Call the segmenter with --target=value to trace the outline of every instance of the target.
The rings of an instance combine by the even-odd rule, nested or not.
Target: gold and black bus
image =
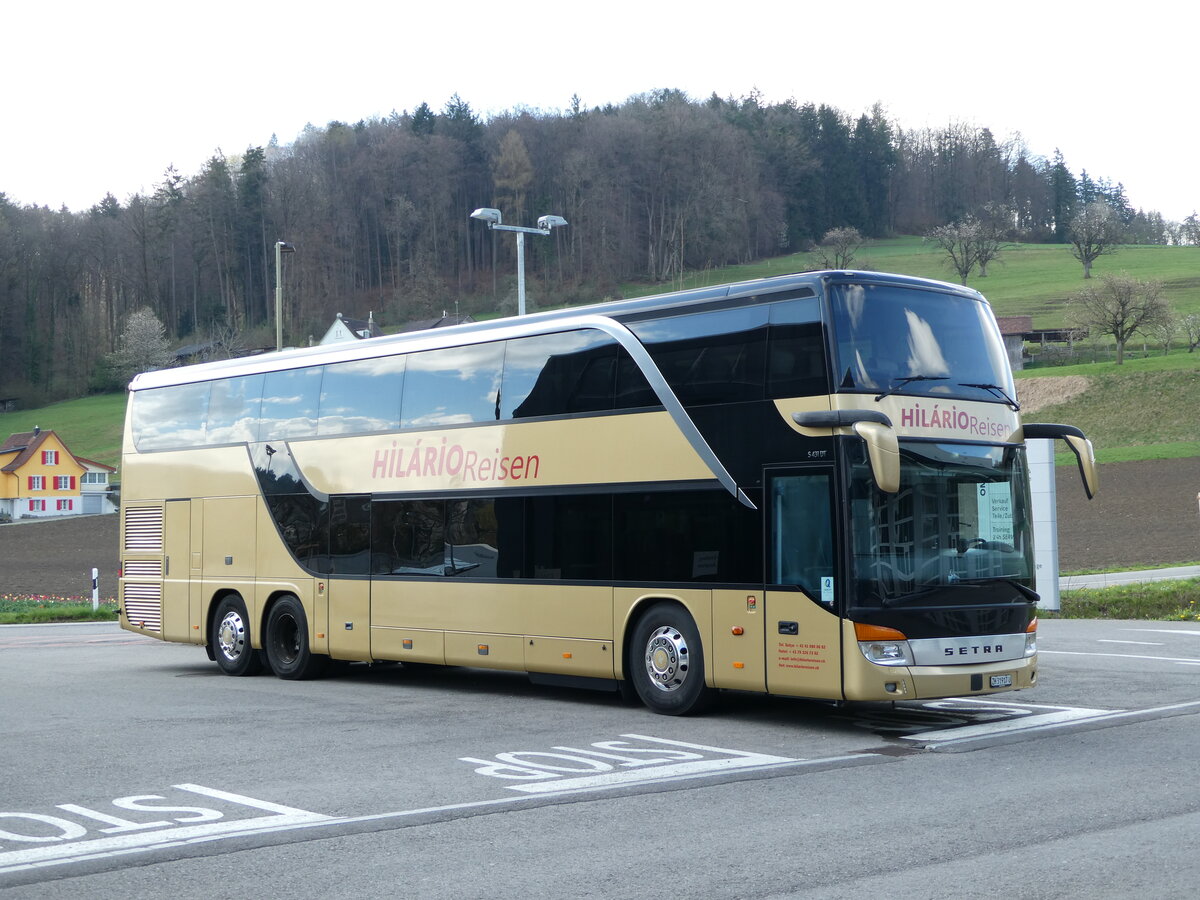
[[[700,710],[721,689],[843,701],[977,695],[1031,687],[1037,680],[1036,614],[1026,438],[1063,438],[1076,453],[1089,495],[1096,483],[1091,445],[1071,426],[1021,424],[1008,357],[991,308],[978,292],[941,282],[867,272],[819,271],[488,322],[144,373],[131,382],[123,452],[121,624],[133,632],[202,646],[226,674],[249,675],[266,666],[284,679],[312,678],[333,660],[470,666],[528,672],[536,680],[620,689],[662,714]]]

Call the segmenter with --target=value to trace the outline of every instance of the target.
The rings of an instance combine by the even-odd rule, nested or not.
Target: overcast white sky
[[[194,4],[114,0],[10,1],[3,12],[0,45],[0,190],[13,202],[84,210],[110,192],[123,202],[134,192],[151,192],[171,163],[184,176],[194,175],[218,147],[230,156],[271,139],[290,144],[305,126],[385,115],[427,102],[438,111],[455,92],[481,115],[521,107],[566,109],[574,93],[589,107],[662,87],[679,88],[695,98],[741,96],[756,88],[767,100],[827,103],[857,116],[879,101],[900,127],[940,126],[955,121],[990,127],[1000,141],[1020,131],[1032,153],[1047,156],[1060,147],[1071,170],[1123,182],[1131,204],[1179,220],[1200,207],[1199,128],[1193,71],[1198,16],[1184,4],[1117,5],[1102,0],[858,2],[854,3],[621,0],[530,2],[459,0],[413,3],[207,0]]]

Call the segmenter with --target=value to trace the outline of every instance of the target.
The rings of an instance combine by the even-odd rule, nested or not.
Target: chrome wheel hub
[[[671,692],[680,688],[687,678],[689,669],[689,653],[686,641],[681,632],[675,628],[664,626],[654,630],[648,638],[645,656],[646,669],[651,682],[657,688],[665,692]]]
[[[226,659],[233,661],[239,659],[245,650],[246,634],[245,624],[240,614],[234,610],[230,610],[225,615],[218,627],[217,640],[219,650]]]

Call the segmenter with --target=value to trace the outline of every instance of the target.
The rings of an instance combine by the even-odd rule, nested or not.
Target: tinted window
[[[266,501],[281,535],[299,563],[312,571],[323,573],[328,572],[328,533],[329,505],[305,493],[268,495]]]
[[[206,442],[210,444],[223,444],[254,441],[257,437],[264,375],[253,375],[225,379],[213,382],[207,418]]]
[[[644,344],[681,401],[688,405],[763,399],[763,389],[768,312],[766,306],[754,306],[630,323],[630,327]]]
[[[318,429],[320,435],[367,433],[395,430],[399,427],[401,397],[406,357],[395,356],[327,366],[321,389]]]
[[[318,432],[316,427],[322,375],[322,366],[267,373],[264,385],[259,440],[273,440],[314,436]]]
[[[447,500],[445,529],[447,550],[446,576],[496,578],[499,553],[498,526],[494,500],[488,499]]]
[[[770,307],[770,332],[767,383],[767,395],[771,398],[798,396],[823,395],[829,393],[825,345],[819,301],[815,298],[776,304]]]
[[[135,444],[138,450],[166,449],[204,444],[204,433],[211,386],[207,381],[203,383],[181,385],[135,392],[133,398],[132,424]]]
[[[528,534],[533,578],[553,580],[609,580],[612,570],[612,509],[610,496],[531,497],[527,502]]]
[[[370,570],[370,551],[371,503],[369,495],[333,496],[329,504],[329,572],[333,574],[352,575],[367,575]]]
[[[371,570],[373,574],[444,575],[446,567],[446,554],[444,520],[444,502],[440,500],[421,500],[417,501],[375,501],[372,505],[372,559]]]
[[[404,382],[402,410],[403,427],[421,428],[437,425],[492,421],[498,419],[500,378],[504,352],[503,341],[485,344],[430,351],[409,355]]]
[[[560,415],[613,408],[615,341],[603,333],[594,331],[574,331],[507,341],[501,399],[501,418]]]
[[[614,528],[618,541],[615,552],[616,568],[615,579],[621,581],[641,581],[752,583],[761,579],[761,525],[756,513],[743,507],[729,495],[718,491],[618,495],[615,499]]]

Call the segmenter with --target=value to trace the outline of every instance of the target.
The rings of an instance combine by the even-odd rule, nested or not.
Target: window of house
[[[107,484],[107,473],[101,472],[87,472],[82,477],[82,484],[97,484],[102,485]]]
[[[49,465],[53,466],[58,464],[58,450],[46,450],[42,452],[42,465]]]
[[[60,511],[68,511],[73,510],[73,499],[59,499],[57,502],[57,509]]]
[[[54,476],[54,486],[56,490],[72,490],[75,486],[75,478],[72,476]]]
[[[41,511],[45,511],[46,507],[45,505],[46,501],[42,499],[31,499],[29,502],[29,510],[32,512]]]
[[[29,476],[28,485],[29,490],[45,490],[45,477],[39,475],[37,476]]]

